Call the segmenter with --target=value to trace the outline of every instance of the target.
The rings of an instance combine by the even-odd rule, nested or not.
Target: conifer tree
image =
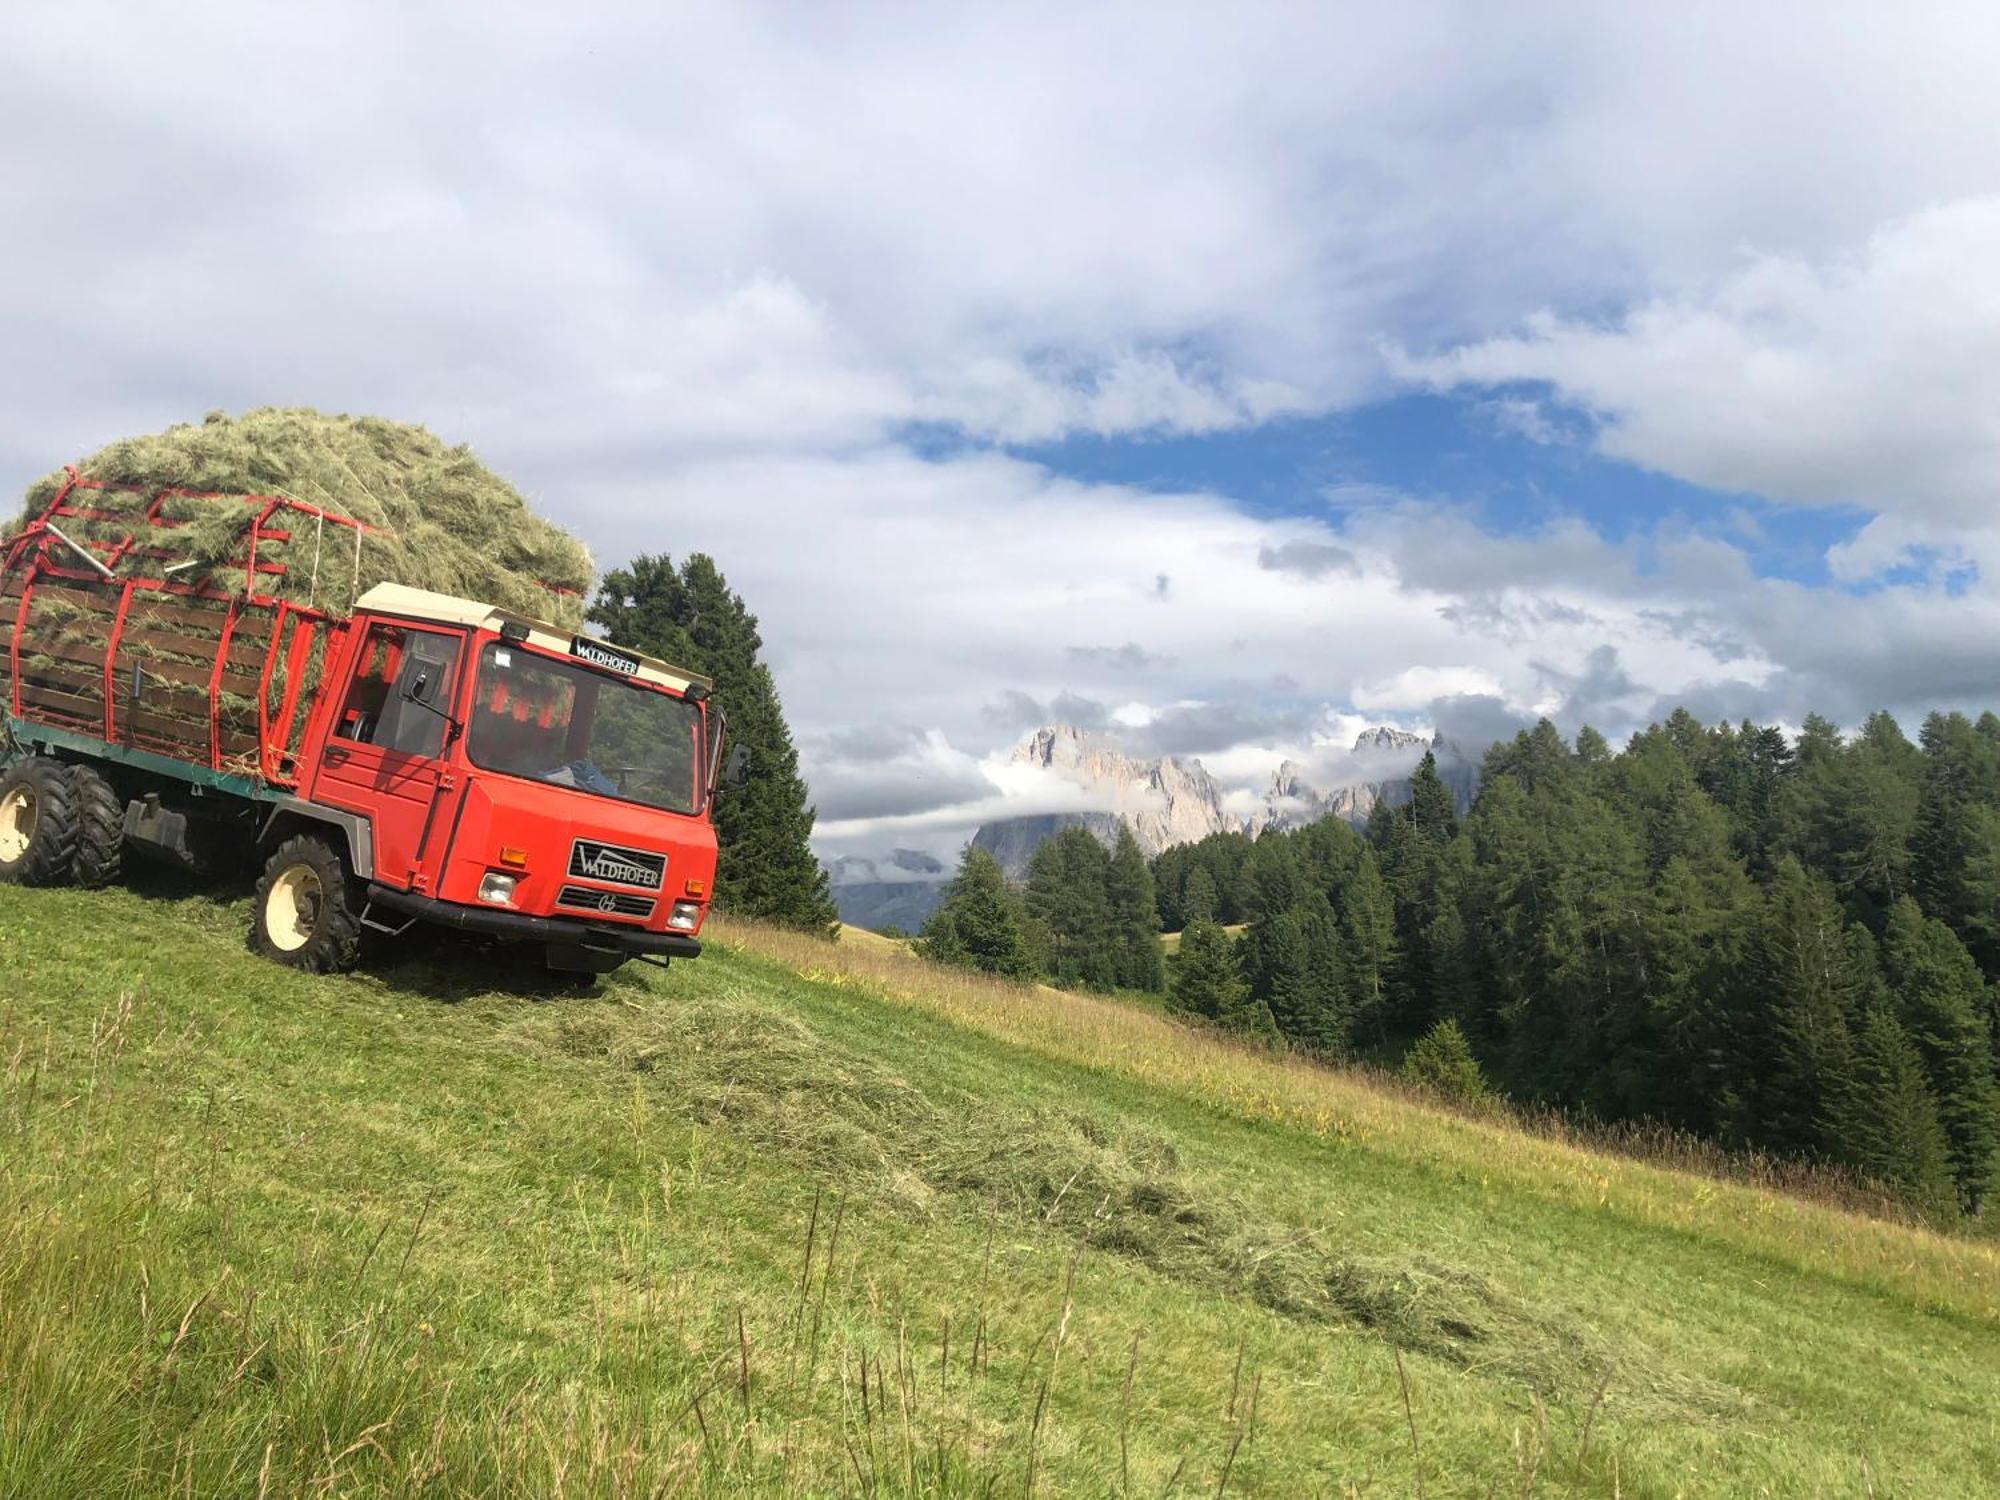
[[[1847,748],[1832,779],[1831,796],[1822,811],[1829,866],[1836,881],[1860,914],[1874,922],[1895,902],[1912,891],[1910,842],[1918,814],[1923,760],[1888,713],[1871,713],[1860,736]]]
[[[1642,920],[1641,966],[1647,982],[1621,1050],[1626,1051],[1624,1096],[1630,1108],[1696,1131],[1724,1130],[1744,1140],[1756,1132],[1751,1099],[1758,1077],[1748,1062],[1761,1022],[1737,1003],[1745,987],[1737,973],[1744,936],[1737,911],[1719,905],[1686,859],[1670,859],[1647,894]]]
[[[1409,820],[1419,837],[1435,845],[1447,844],[1457,833],[1456,799],[1439,774],[1434,750],[1427,749],[1411,777],[1411,798],[1407,809]]]
[[[642,556],[605,576],[587,617],[613,642],[652,654],[715,679],[714,701],[726,716],[730,742],[750,749],[749,779],[743,787],[721,791],[713,814],[720,852],[713,899],[723,909],[808,931],[833,933],[838,921],[827,876],[809,846],[815,816],[775,685],[759,654],[763,645],[756,620],[708,556],[696,553],[676,568],[670,556]]]
[[[1983,806],[1981,795],[1990,779],[1985,766],[1993,752],[1962,713],[1935,713],[1928,716],[1920,733],[1924,768],[1917,810],[1911,834],[1911,855],[1914,890],[1927,914],[1944,920],[1963,936],[1976,912],[1968,887],[1968,868],[1980,855],[1980,828],[1973,820],[1974,810]]]
[[[1240,1017],[1249,1001],[1249,992],[1239,972],[1233,942],[1221,928],[1208,920],[1194,920],[1183,930],[1180,945],[1171,963],[1171,997],[1177,1008],[1194,1015],[1217,1021]]]
[[[1833,1099],[1833,1130],[1841,1158],[1866,1179],[1880,1184],[1913,1206],[1943,1218],[1955,1214],[1959,1202],[1946,1140],[1926,1078],[1922,1057],[1896,1020],[1883,1009],[1867,1013],[1855,1031],[1851,1074],[1843,1091]]]
[[[1121,821],[1107,872],[1107,893],[1111,934],[1114,951],[1114,980],[1118,985],[1150,992],[1159,990],[1163,983],[1163,959],[1159,939],[1159,921],[1152,875],[1130,827]]]
[[[1111,859],[1101,843],[1086,828],[1068,826],[1037,847],[1030,861],[1025,896],[1026,908],[1044,943],[1046,972],[1058,986],[1109,989],[1116,981],[1115,951],[1108,888]]]
[[[1832,890],[1789,857],[1779,866],[1767,898],[1759,945],[1760,1036],[1744,1039],[1767,1060],[1757,1084],[1759,1143],[1790,1154],[1840,1155],[1838,1104],[1851,1094],[1853,1061],[1848,1027],[1857,1010],[1860,987],[1853,972],[1843,919]]]
[[[1256,841],[1245,860],[1242,872],[1242,910],[1246,919],[1254,923],[1288,910],[1304,896],[1307,886],[1294,854],[1292,839],[1282,834],[1268,833]]]
[[[1906,897],[1890,908],[1884,945],[1884,968],[1897,1008],[1897,1017],[1921,1054],[1946,1138],[1953,1176],[1964,1212],[1980,1213],[1995,1166],[1995,1152],[2000,1146],[2000,1098],[1996,1098],[1992,1047],[1983,979],[1968,953],[1942,921],[1924,916],[1914,901]]]
[[[1180,903],[1183,917],[1183,927],[1199,922],[1215,922],[1218,915],[1218,896],[1214,880],[1207,868],[1198,865],[1187,876]]]
[[[2000,980],[2000,810],[1977,802],[1963,810],[1966,856],[1959,875],[1960,927],[1962,938],[1989,980]]]
[[[1421,1037],[1406,1054],[1399,1070],[1401,1078],[1456,1102],[1470,1104],[1486,1100],[1490,1092],[1468,1040],[1456,1021],[1449,1018],[1438,1023]]]
[[[954,878],[947,884],[941,904],[926,923],[916,948],[920,955],[933,961],[973,968],[1011,978],[1028,978],[1036,972],[1036,961],[1020,900],[1008,885],[998,863],[985,851],[968,845]]]
[[[1400,954],[1397,942],[1394,901],[1372,851],[1365,852],[1345,893],[1342,923],[1346,947],[1346,966],[1351,997],[1350,1008],[1355,1024],[1380,1031],[1387,1018],[1391,984]]]
[[[1339,925],[1323,894],[1309,890],[1289,909],[1254,924],[1241,943],[1242,963],[1252,996],[1267,1003],[1280,1031],[1290,1041],[1324,1052],[1346,1052],[1350,1043],[1352,998],[1346,980]]]
[[[1248,994],[1224,1008],[1219,1019],[1224,1027],[1271,1048],[1278,1049],[1284,1046],[1285,1038],[1266,1002]]]

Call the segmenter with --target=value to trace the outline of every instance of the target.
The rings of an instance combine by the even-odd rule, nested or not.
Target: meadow
[[[1991,1492],[2000,1469],[2000,1247],[1857,1211],[1831,1194],[1609,1153],[1566,1131],[1456,1115],[1376,1079],[1248,1050],[1144,1008],[934,970],[889,944],[826,943],[724,923],[700,962],[618,973],[584,994],[544,982],[507,956],[435,941],[384,950],[351,978],[301,977],[245,953],[240,899],[0,890],[0,1495],[876,1495],[1963,1496]]]

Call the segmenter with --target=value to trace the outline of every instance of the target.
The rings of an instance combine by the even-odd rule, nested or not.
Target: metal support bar
[[[43,520],[43,528],[62,542],[102,576],[105,580],[112,580],[116,576],[112,569],[99,560],[85,547],[71,538],[51,521]]]

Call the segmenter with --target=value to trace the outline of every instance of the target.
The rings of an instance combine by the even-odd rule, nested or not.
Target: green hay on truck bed
[[[520,493],[461,446],[450,446],[422,427],[371,417],[329,415],[307,408],[261,408],[113,442],[75,466],[82,480],[142,488],[78,491],[70,503],[100,514],[62,519],[62,529],[80,542],[110,545],[129,535],[160,489],[281,497],[366,523],[357,551],[356,532],[289,511],[270,523],[291,533],[288,541],[260,540],[258,559],[285,564],[284,574],[259,574],[259,590],[344,613],[360,593],[385,580],[470,598],[574,628],[579,625],[595,565],[581,541],[533,513]],[[232,592],[242,591],[249,531],[257,506],[170,496],[159,514],[182,525],[145,529],[144,540],[163,556],[129,555],[120,570],[154,578],[183,562],[174,579]],[[21,522],[40,516],[68,477],[58,470],[30,488]]]

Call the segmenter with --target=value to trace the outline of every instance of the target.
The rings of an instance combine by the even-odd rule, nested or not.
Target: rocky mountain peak
[[[1012,756],[1014,762],[1038,767],[1084,788],[1097,807],[1094,811],[1051,813],[986,825],[975,836],[973,843],[992,852],[1009,874],[1019,877],[1034,846],[1064,826],[1085,826],[1108,845],[1115,841],[1120,822],[1129,827],[1148,858],[1169,847],[1240,825],[1223,811],[1223,789],[1197,760],[1134,757],[1108,736],[1059,724],[1043,727],[1017,745]]]
[[[1420,751],[1431,747],[1432,740],[1425,736],[1387,726],[1376,726],[1364,730],[1356,736],[1353,748],[1356,753],[1401,751],[1414,749]]]

